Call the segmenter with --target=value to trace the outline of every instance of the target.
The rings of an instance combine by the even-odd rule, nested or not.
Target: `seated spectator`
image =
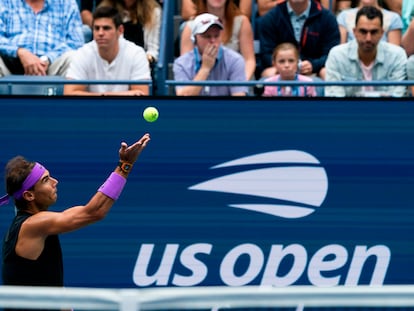
[[[316,0],[321,3],[323,7],[331,11],[335,14],[345,9],[351,8],[356,6],[355,1],[357,0]],[[258,16],[262,16],[264,15],[271,9],[278,4],[282,3],[283,2],[287,0],[256,0],[257,4]]]
[[[306,76],[298,74],[299,53],[295,45],[291,43],[282,43],[275,48],[273,55],[273,60],[275,68],[278,74],[264,80],[265,82],[288,81],[302,81],[309,82],[313,80]],[[268,85],[264,87],[263,96],[316,96],[316,91],[315,87],[311,86],[272,86]]]
[[[400,15],[401,17],[403,1],[407,1],[407,0],[382,0],[383,6],[385,6],[387,9],[392,11]],[[412,1],[413,0],[409,0],[408,1]]]
[[[407,59],[405,51],[400,47],[390,43],[381,40],[384,31],[383,26],[382,11],[376,7],[361,7],[356,16],[356,25],[354,31],[355,39],[347,43],[334,47],[330,52],[326,64],[327,73],[325,81],[376,81],[380,80],[389,81],[402,81],[406,79],[406,63]],[[351,86],[347,87],[343,86],[327,86],[324,93],[328,96],[404,96],[406,93],[406,86]]]
[[[210,13],[219,17],[225,27],[223,31],[223,36],[222,41],[224,46],[232,49],[242,55],[245,61],[245,74],[247,79],[253,78],[256,70],[256,59],[254,49],[254,42],[252,26],[248,18],[242,14],[232,0],[222,1],[219,2],[214,0],[197,0],[196,3],[197,14],[206,13]],[[183,55],[194,48],[194,44],[191,39],[191,29],[193,26],[193,21],[188,21],[181,34],[181,42],[180,55]]]
[[[115,7],[122,15],[124,30],[124,38],[138,45],[143,47],[145,51],[149,62],[152,63],[157,61],[159,56],[160,34],[162,12],[160,4],[155,0],[102,0],[99,6],[108,6]]]
[[[181,16],[184,21],[190,20],[194,18],[197,14],[196,1],[198,0],[181,0]],[[247,18],[251,19],[252,9],[252,1],[257,1],[255,0],[236,0],[234,2],[238,8],[239,8],[241,13],[244,14]]]
[[[402,41],[402,47],[405,49],[406,53],[409,57],[407,63],[407,75],[409,80],[414,80],[414,20],[412,20],[407,30],[403,36]],[[414,96],[414,86],[412,86],[411,89],[411,96]]]
[[[378,0],[360,0],[357,8],[353,8],[343,11],[338,15],[337,19],[339,26],[341,38],[341,43],[345,43],[354,39],[353,30],[355,26],[355,18],[357,13],[359,9],[365,6],[374,6],[381,10],[383,15],[383,22],[384,34],[382,40],[399,45],[401,44],[402,31],[403,25],[401,17],[397,13],[381,8],[378,3]]]
[[[348,0],[321,0],[321,3],[325,9],[331,10],[334,14],[336,14],[344,10],[348,9],[352,7],[354,1]]]
[[[261,47],[262,62],[264,70],[261,76],[266,77],[276,74],[272,65],[272,54],[275,47],[281,43],[290,42],[294,44],[299,48],[301,60],[300,74],[307,75],[317,75],[324,80],[325,74],[325,62],[330,49],[338,44],[340,40],[338,25],[334,14],[313,0],[288,0],[272,8],[267,14],[260,18],[258,31]]]
[[[412,55],[408,58],[407,63],[407,72],[408,80],[414,80],[414,55]],[[410,95],[413,96],[414,96],[414,86],[413,84],[410,88]]]
[[[123,28],[121,15],[115,8],[109,7],[98,7],[93,14],[93,34],[94,40],[86,44],[75,52],[74,56],[67,73],[66,78],[73,80],[150,80],[150,73],[149,64],[143,48],[123,38]],[[142,84],[124,85],[126,84],[110,84],[104,85],[92,84],[88,85],[68,84],[64,87],[64,95],[129,95],[134,96],[150,94],[148,85]]]
[[[93,18],[92,14],[95,9],[97,5],[98,6],[102,0],[80,0],[80,9],[81,17],[83,25],[82,30],[83,28],[84,38],[85,42],[88,42],[92,40],[92,24]]]
[[[256,0],[257,4],[257,13],[259,17],[264,15],[271,9],[277,5],[285,1],[286,0]]]
[[[403,35],[401,44],[402,46],[405,50],[408,56],[413,55],[414,53],[414,20],[412,20],[407,30]]]
[[[411,22],[414,18],[414,1],[410,0],[403,0],[402,7],[402,11],[401,15],[403,23],[403,34],[405,34]]]
[[[195,17],[192,29],[192,37],[195,43],[195,48],[175,60],[173,67],[175,81],[234,81],[241,82],[246,81],[244,60],[240,54],[221,45],[221,33],[224,27],[218,17],[209,13],[205,13]],[[186,96],[208,95],[215,96],[226,96],[230,95],[235,96],[246,96],[248,89],[246,86],[235,86],[181,85],[176,87],[176,94]]]
[[[43,0],[34,1],[24,0],[20,1],[0,0],[0,77],[13,74],[37,75],[41,76],[50,75],[64,75],[70,62],[71,52],[82,46],[84,42],[82,31],[82,25],[78,6],[75,0],[59,0],[53,1],[53,5]]]

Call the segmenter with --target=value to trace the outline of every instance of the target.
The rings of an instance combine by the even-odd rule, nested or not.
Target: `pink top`
[[[305,91],[305,86],[273,86],[265,86],[263,96],[317,96],[315,86],[306,86],[306,94]],[[297,81],[309,82],[314,81],[309,77],[298,74],[297,77]],[[275,82],[280,81],[280,75],[276,75],[263,80],[266,82]]]

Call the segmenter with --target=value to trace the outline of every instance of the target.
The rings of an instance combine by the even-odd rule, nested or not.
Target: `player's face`
[[[298,67],[298,60],[294,50],[290,49],[285,49],[287,50],[280,50],[277,54],[274,61],[274,64],[282,80],[294,80]]]
[[[205,47],[210,44],[215,46],[217,47],[220,45],[221,41],[221,29],[217,26],[211,26],[205,33],[197,35],[197,44],[200,54],[203,54]]]
[[[93,35],[96,42],[99,48],[111,48],[115,47],[118,41],[119,37],[122,33],[122,25],[117,29],[112,19],[110,18],[99,18],[94,21],[93,26]]]
[[[46,170],[40,179],[34,186],[32,191],[33,195],[33,202],[39,210],[47,210],[49,206],[53,205],[57,199],[57,187],[58,181],[54,178],[50,176],[49,171]]]
[[[361,16],[358,21],[354,29],[354,34],[358,44],[360,52],[367,53],[376,51],[377,46],[383,34],[383,30],[381,26],[380,20],[379,18],[369,19],[365,16]]]

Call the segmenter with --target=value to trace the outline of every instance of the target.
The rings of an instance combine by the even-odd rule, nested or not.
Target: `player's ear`
[[[26,190],[28,191],[24,191],[22,195],[22,196],[26,201],[30,201],[29,202],[34,200],[34,193],[32,191]]]

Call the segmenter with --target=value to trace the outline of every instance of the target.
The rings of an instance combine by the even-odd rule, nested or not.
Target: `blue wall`
[[[414,212],[414,106],[410,101],[396,100],[263,99],[157,98],[36,98],[0,98],[0,166],[4,167],[8,159],[18,154],[43,163],[58,180],[58,202],[52,209],[57,211],[86,202],[116,166],[121,139],[130,142],[149,131],[153,139],[135,167],[124,192],[105,220],[81,230],[61,236],[65,260],[66,286],[128,287],[202,285],[238,285],[271,284],[278,286],[309,284],[329,286],[348,284],[414,284],[413,260]],[[4,234],[13,215],[13,209],[10,205],[0,208],[0,235]],[[161,113],[156,123],[146,123],[140,115],[146,106],[156,106]],[[0,189],[4,189],[4,182],[0,179]],[[236,163],[222,164],[238,159]]]

